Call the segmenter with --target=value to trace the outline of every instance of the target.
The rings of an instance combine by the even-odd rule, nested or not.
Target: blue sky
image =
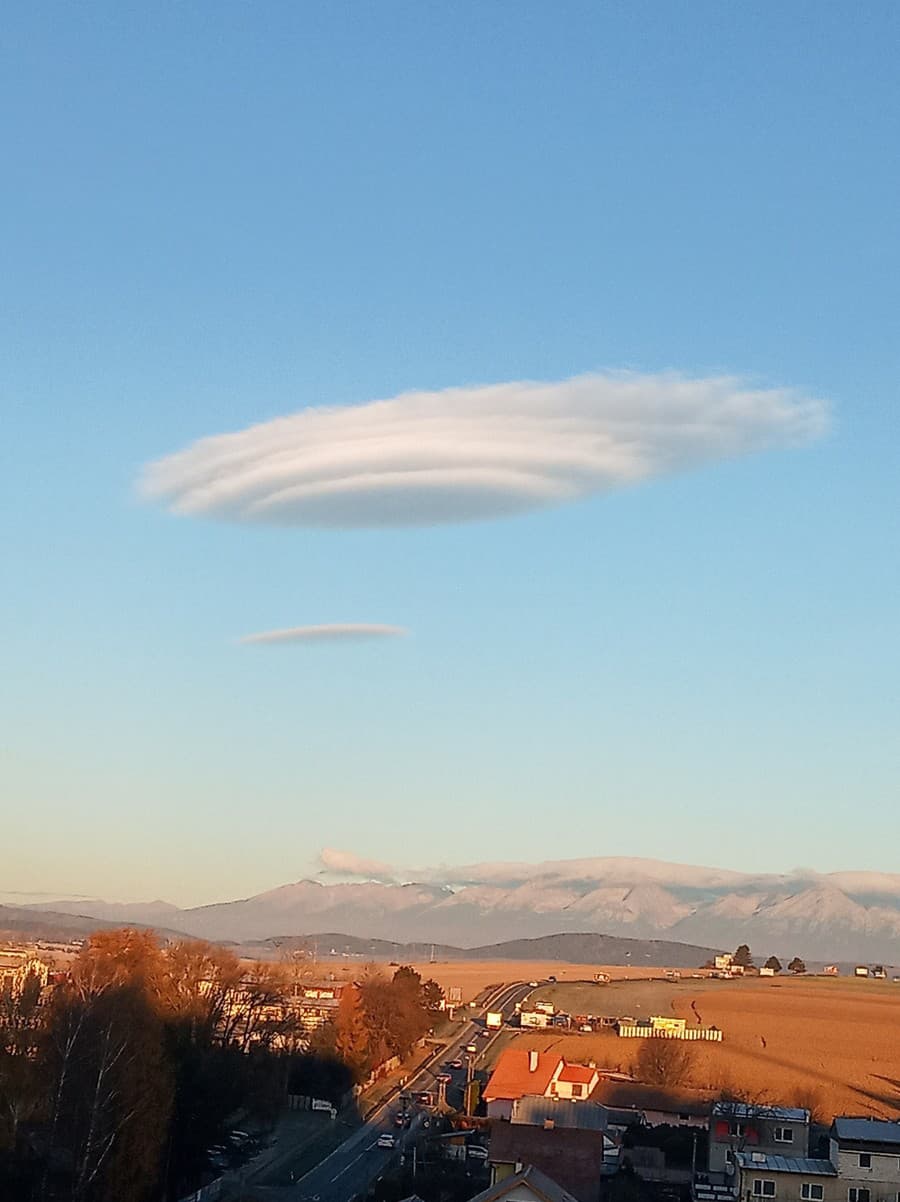
[[[3,124],[0,403],[3,411],[2,770],[6,887],[196,902],[246,894],[308,874],[324,845],[405,864],[623,854],[764,870],[896,867],[898,751],[898,405],[900,15],[895,5],[789,4],[117,4],[19,6],[0,27],[0,108]],[[197,441],[317,406],[358,404],[407,392],[621,371],[739,378],[829,403],[833,421],[824,438],[729,459],[513,517],[428,526],[325,529],[180,516],[137,495],[144,466]],[[333,622],[377,622],[409,629],[403,638],[258,646],[238,643],[249,632]]]

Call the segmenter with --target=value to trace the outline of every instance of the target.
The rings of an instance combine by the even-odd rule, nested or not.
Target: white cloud
[[[359,856],[351,852],[325,847],[319,854],[319,865],[323,871],[348,876],[390,882],[395,879],[395,869],[387,863]]]
[[[336,623],[295,627],[251,634],[241,637],[239,641],[245,644],[265,644],[297,642],[335,641],[369,639],[401,636],[407,633],[404,627],[372,623]]]
[[[343,408],[314,407],[234,433],[211,436],[145,467],[138,486],[144,496],[164,502],[176,513],[251,522],[322,527],[353,527],[425,524],[492,518],[574,500],[667,473],[771,447],[799,445],[822,434],[828,426],[827,404],[781,389],[752,389],[732,377],[691,378],[675,374],[596,374],[555,382],[511,382],[488,386],[413,393]]]

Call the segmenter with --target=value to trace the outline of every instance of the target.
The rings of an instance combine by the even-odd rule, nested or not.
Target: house
[[[534,1050],[524,1051],[508,1048],[501,1054],[483,1093],[487,1108],[488,1117],[509,1119],[511,1115],[513,1101],[527,1097],[557,1097],[569,1100],[587,1099],[601,1078],[597,1068],[568,1062],[558,1055]]]
[[[292,1012],[296,1015],[304,1029],[309,1032],[316,1031],[335,1019],[339,1008],[341,995],[345,987],[345,983],[312,984],[306,983],[295,983],[289,999]]]
[[[605,1079],[599,1083],[590,1096],[591,1101],[599,1104],[608,1112],[608,1126],[621,1127],[635,1122],[649,1126],[667,1125],[706,1128],[713,1104],[713,1095],[709,1092],[684,1088],[668,1088],[634,1082],[624,1082]]]
[[[564,1066],[563,1058],[557,1054],[535,1051],[528,1051],[506,1048],[499,1058],[493,1072],[483,1091],[483,1097],[487,1105],[487,1113],[490,1118],[510,1118],[513,1101],[527,1096],[550,1097],[550,1085]]]
[[[869,971],[868,966],[862,965],[857,965],[854,970],[854,976],[862,978],[867,978],[869,975]]]
[[[841,1202],[896,1202],[900,1188],[900,1122],[861,1117],[842,1116],[835,1118],[830,1133],[829,1147],[831,1160],[836,1167],[841,1187]]]
[[[789,1156],[754,1151],[735,1153],[736,1178],[734,1182],[735,1194],[749,1202],[761,1202],[765,1199],[787,1202],[837,1202],[834,1184],[837,1178],[837,1171],[831,1160]]]
[[[46,988],[49,978],[49,966],[26,950],[2,950],[0,954],[0,992],[8,992],[14,995],[19,994],[30,977],[36,979],[41,989]]]
[[[575,1198],[554,1181],[532,1165],[528,1165],[519,1171],[496,1181],[484,1191],[471,1200],[471,1202],[578,1202]]]
[[[529,1164],[551,1177],[579,1202],[598,1202],[601,1178],[606,1160],[617,1161],[618,1149],[605,1131],[603,1108],[588,1102],[576,1102],[553,1098],[525,1097],[513,1103],[509,1122],[492,1122],[489,1146],[489,1159],[493,1181],[498,1182],[513,1176]]]
[[[824,966],[822,974],[830,976],[839,976],[839,967],[834,964]]]
[[[588,1099],[599,1082],[600,1076],[596,1068],[579,1064],[565,1062],[562,1069],[557,1075],[552,1083],[553,1095],[563,1099]]]
[[[808,1158],[810,1114],[806,1109],[775,1106],[756,1105],[733,1101],[720,1101],[713,1104],[709,1124],[709,1143],[708,1166],[711,1174],[734,1173],[737,1153],[750,1151],[765,1155],[794,1157],[802,1159]]]
[[[735,1185],[737,1195],[751,1202],[761,1199],[808,1202],[896,1202],[900,1188],[900,1122],[843,1116],[835,1119],[830,1132],[828,1159],[821,1159],[776,1155],[759,1151],[738,1151],[734,1158],[738,1176]]]

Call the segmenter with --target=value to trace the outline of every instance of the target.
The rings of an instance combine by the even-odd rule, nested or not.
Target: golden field
[[[597,1013],[648,1014],[640,1004],[642,990],[653,996],[653,1013],[671,1013],[695,1023],[722,1028],[724,1043],[690,1043],[693,1064],[690,1085],[732,1090],[754,1100],[806,1105],[827,1122],[835,1113],[896,1117],[900,1112],[900,984],[848,978],[751,978],[728,982],[689,979],[668,987],[668,1006],[663,1008],[662,982],[612,985],[598,992]],[[595,1060],[598,1065],[630,1071],[642,1040],[621,1039],[615,1034],[542,1033],[528,1031],[515,1035],[516,1047],[553,1048],[571,1060]],[[560,1003],[566,987],[559,987]]]

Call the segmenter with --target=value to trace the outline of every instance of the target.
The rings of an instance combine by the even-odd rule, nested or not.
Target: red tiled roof
[[[529,1052],[506,1048],[502,1053],[486,1086],[483,1095],[486,1101],[497,1099],[514,1099],[531,1095],[543,1096],[562,1062],[560,1055],[540,1052],[534,1058],[537,1067],[531,1069],[532,1058]]]
[[[581,1064],[575,1064],[566,1062],[562,1070],[558,1075],[557,1080],[569,1083],[580,1083],[588,1085],[592,1082],[597,1074],[597,1070]]]

